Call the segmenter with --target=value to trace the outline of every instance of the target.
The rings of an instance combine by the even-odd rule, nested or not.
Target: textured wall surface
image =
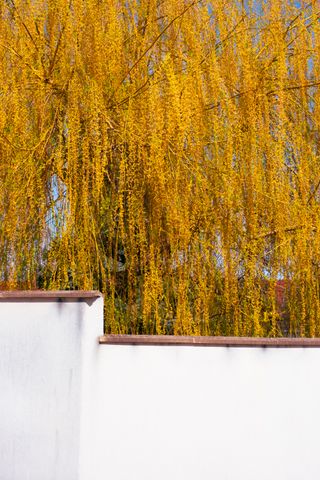
[[[81,423],[85,415],[82,406],[82,390],[87,379],[87,360],[88,344],[97,349],[97,337],[102,329],[102,298],[92,299],[29,299],[0,300],[0,480],[75,480],[79,478],[79,456]],[[95,337],[88,339],[91,327],[95,330]]]

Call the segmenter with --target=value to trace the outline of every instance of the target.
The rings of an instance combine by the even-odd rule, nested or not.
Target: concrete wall
[[[88,371],[93,369],[91,361],[98,348],[97,338],[102,330],[103,301],[102,297],[73,298],[66,293],[60,297],[38,297],[0,298],[0,480],[75,480],[79,478],[79,454],[81,431],[87,415],[86,406],[82,402],[84,390],[88,381]]]
[[[120,346],[102,345],[99,351],[98,374],[96,381],[98,385],[95,424],[100,426],[91,438],[90,458],[84,468],[86,479],[139,480],[305,480],[318,480],[320,469],[319,440],[320,432],[320,349],[196,347],[162,346]]]
[[[0,301],[0,480],[195,480],[318,480],[320,468],[319,442],[320,422],[320,348],[252,348],[184,346],[116,345],[98,345],[98,337],[102,331],[102,298],[88,300],[74,299],[35,301]]]

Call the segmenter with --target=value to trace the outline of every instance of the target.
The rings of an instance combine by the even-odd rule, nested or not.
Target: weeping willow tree
[[[105,295],[107,332],[118,333],[320,336],[320,325],[320,3],[285,0],[232,1],[149,0],[1,0],[0,5],[0,276],[1,288],[100,289]]]

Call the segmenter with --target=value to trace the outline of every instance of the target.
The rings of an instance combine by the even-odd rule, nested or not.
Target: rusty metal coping
[[[12,300],[35,299],[59,299],[63,298],[68,299],[86,299],[102,297],[102,293],[98,291],[68,290],[25,290],[23,291],[13,290],[11,291],[0,291],[0,300]]]
[[[162,335],[111,335],[104,335],[99,338],[99,343],[103,345],[135,345],[182,346],[210,346],[233,347],[316,347],[320,347],[320,338],[294,338],[290,337],[276,338],[238,337],[206,336],[184,336]]]

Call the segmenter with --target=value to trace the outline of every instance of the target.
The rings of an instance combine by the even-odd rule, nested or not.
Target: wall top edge
[[[62,291],[54,290],[25,290],[17,291],[19,290],[3,291],[0,290],[0,299],[39,299],[59,299],[61,298],[74,299],[72,298],[79,299],[98,298],[103,296],[101,292],[97,291],[67,290],[60,290]]]
[[[99,343],[106,345],[137,345],[190,346],[213,346],[236,347],[320,347],[320,338],[294,338],[290,337],[274,338],[242,337],[201,336],[184,336],[162,335],[111,335],[104,335],[99,338]]]

